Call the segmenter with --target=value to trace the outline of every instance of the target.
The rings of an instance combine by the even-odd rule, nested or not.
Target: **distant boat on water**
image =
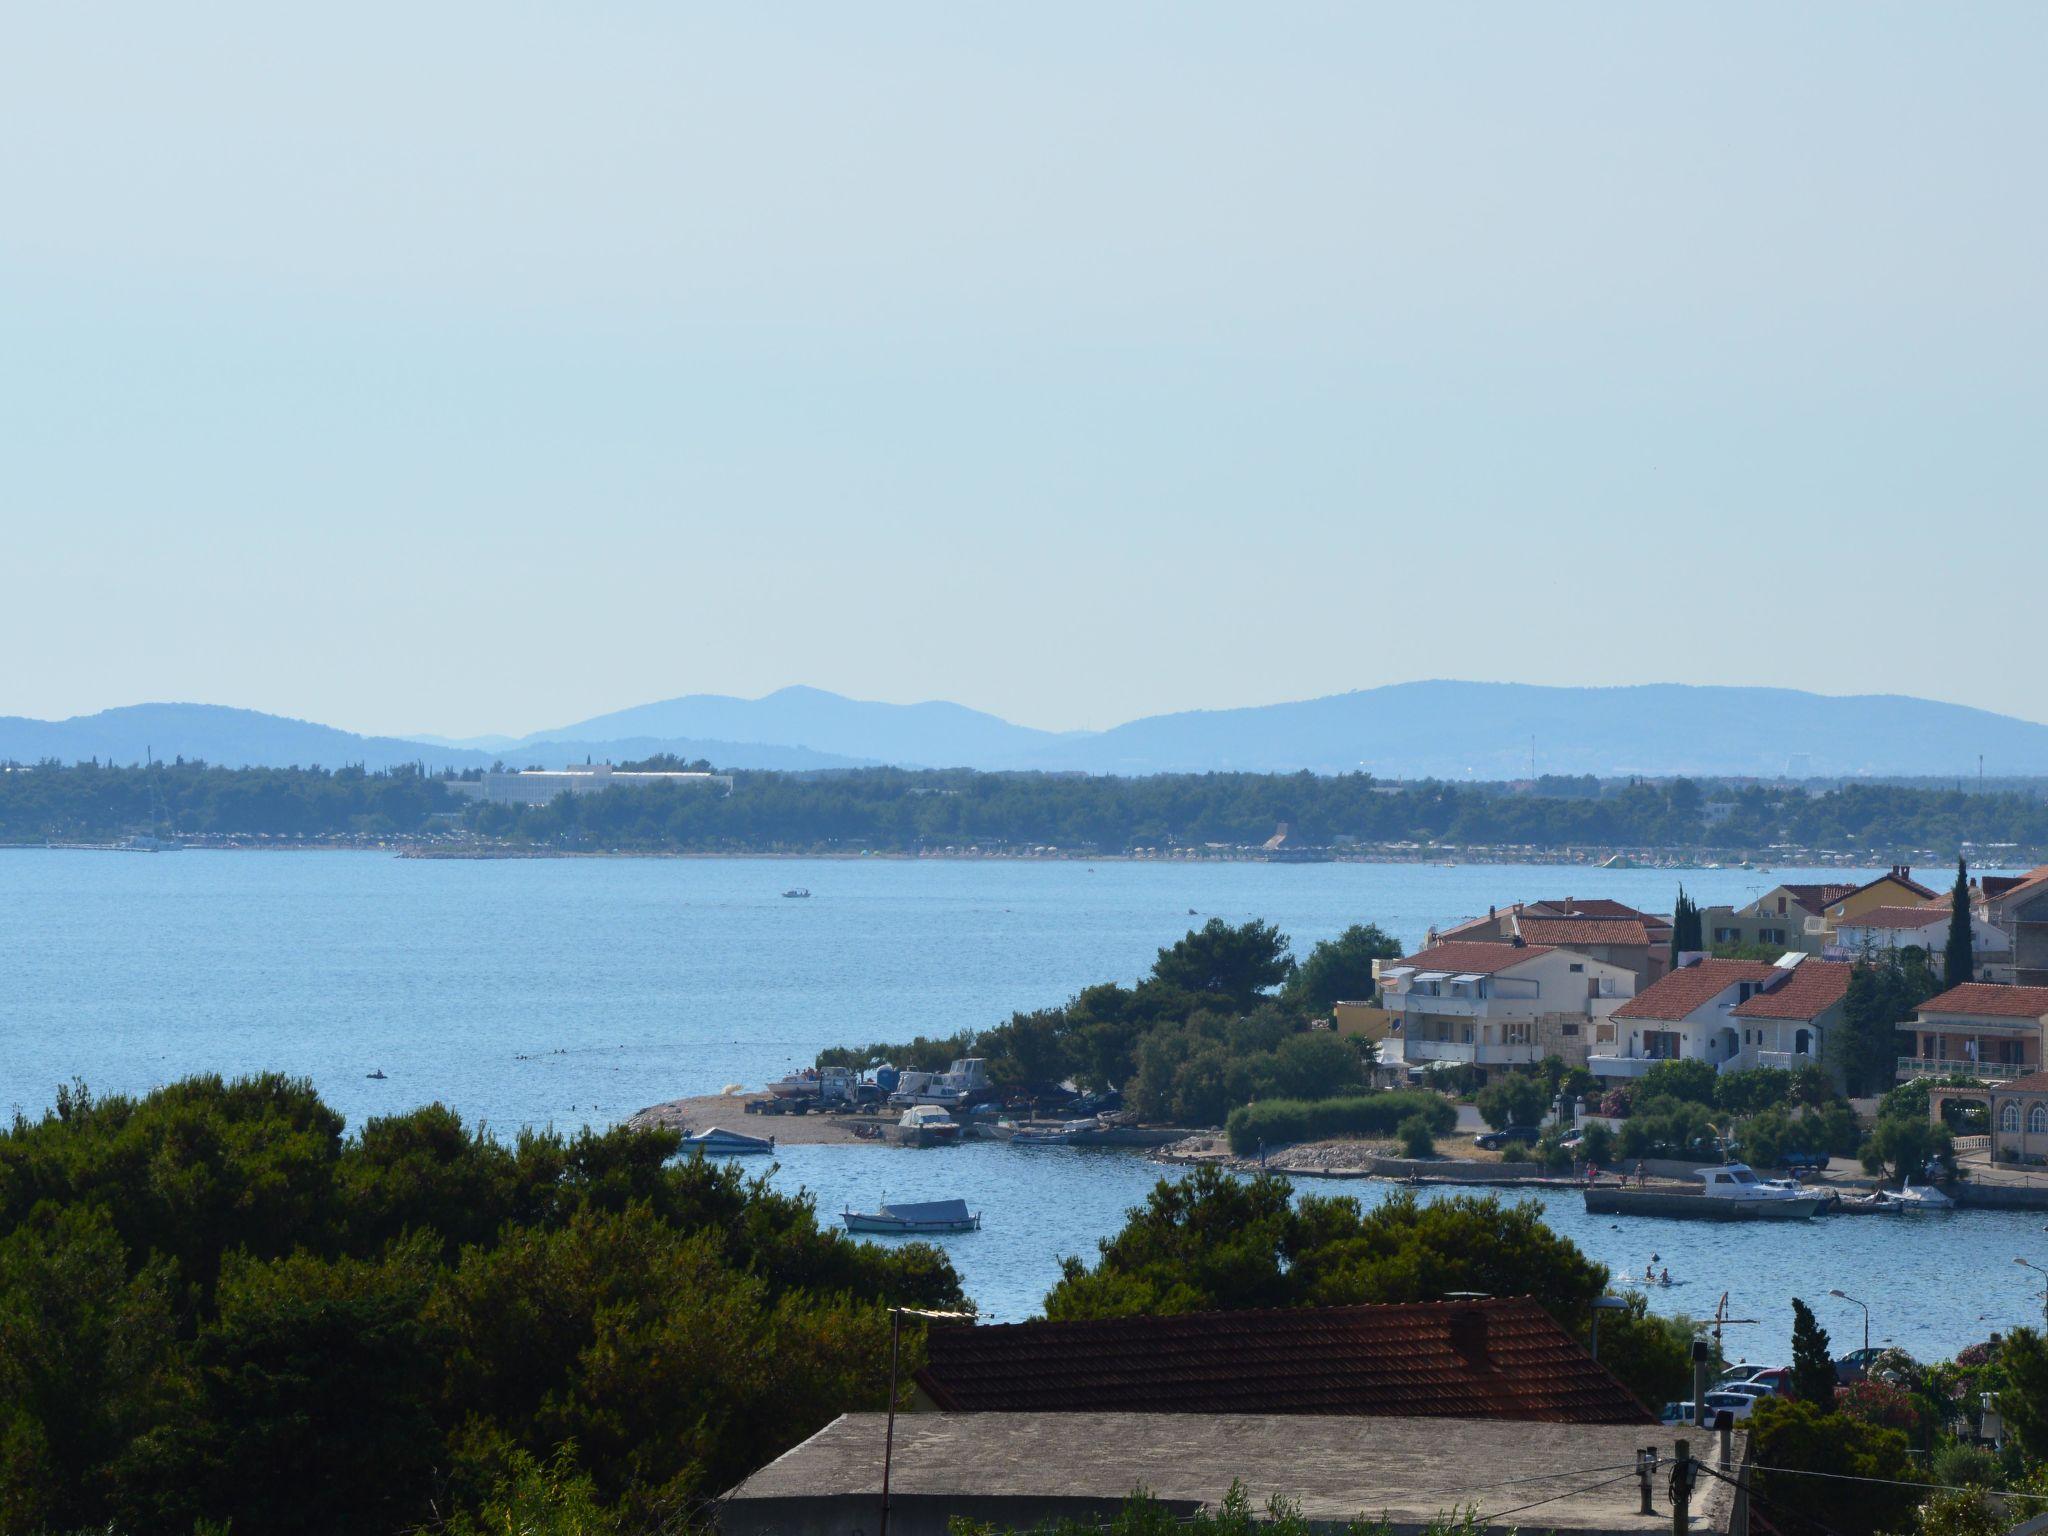
[[[980,1213],[970,1213],[964,1199],[890,1205],[886,1201],[873,1213],[842,1212],[842,1219],[849,1232],[882,1235],[909,1235],[965,1232],[979,1230],[981,1223]]]
[[[809,899],[812,894],[808,888],[790,888],[781,893],[784,899]]]

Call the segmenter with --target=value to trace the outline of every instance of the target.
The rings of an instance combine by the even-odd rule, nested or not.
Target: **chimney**
[[[1495,1367],[1490,1357],[1487,1315],[1481,1307],[1469,1306],[1454,1311],[1449,1318],[1448,1341],[1452,1349],[1468,1364],[1476,1369],[1491,1369]]]
[[[1489,904],[1489,920],[1497,918],[1497,909],[1495,905]]]

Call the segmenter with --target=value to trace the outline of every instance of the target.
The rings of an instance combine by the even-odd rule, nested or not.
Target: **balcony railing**
[[[1899,1057],[1896,1073],[1901,1080],[1919,1077],[1962,1077],[1992,1082],[2009,1082],[2037,1069],[2030,1063],[1989,1063],[1971,1060],[1950,1060],[1916,1057]]]
[[[1673,1058],[1652,1058],[1648,1057],[1593,1054],[1589,1056],[1588,1067],[1595,1076],[1622,1078],[1638,1078],[1644,1076],[1659,1060]]]
[[[1425,1039],[1403,1036],[1402,1047],[1404,1058],[1411,1063],[1423,1061],[1446,1061],[1471,1062],[1475,1060],[1476,1045],[1468,1043]]]

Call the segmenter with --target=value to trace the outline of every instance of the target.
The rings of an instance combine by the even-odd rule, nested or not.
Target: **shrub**
[[[1533,1126],[1541,1120],[1549,1105],[1550,1098],[1540,1078],[1522,1073],[1511,1073],[1479,1092],[1476,1103],[1482,1118],[1496,1130],[1514,1126]]]
[[[1400,1122],[1396,1131],[1404,1156],[1413,1159],[1427,1158],[1435,1154],[1434,1136],[1429,1120],[1421,1114],[1414,1114]]]
[[[1434,1134],[1446,1134],[1456,1126],[1456,1112],[1448,1101],[1435,1094],[1417,1090],[1395,1090],[1354,1097],[1313,1100],[1275,1099],[1238,1107],[1228,1116],[1227,1131],[1231,1149],[1241,1155],[1271,1146],[1343,1136],[1385,1136],[1394,1133],[1402,1121],[1414,1116],[1422,1117]]]
[[[1580,1151],[1588,1164],[1605,1165],[1611,1164],[1614,1154],[1614,1135],[1605,1125],[1593,1124],[1586,1128]]]
[[[1715,1102],[1717,1071],[1711,1063],[1693,1057],[1655,1062],[1638,1082],[1639,1098],[1666,1096],[1695,1104],[1708,1105]]]

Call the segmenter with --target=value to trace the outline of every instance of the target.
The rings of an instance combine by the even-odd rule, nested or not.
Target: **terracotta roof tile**
[[[1550,913],[1568,916],[1633,919],[1646,923],[1660,921],[1655,916],[1614,900],[1602,898],[1588,899],[1565,898],[1557,900],[1547,900],[1530,903],[1528,907],[1545,909]]]
[[[1584,1424],[1648,1423],[1645,1408],[1531,1298],[1480,1301],[1232,1311],[1065,1322],[1040,1321],[1003,1325],[935,1325],[927,1331],[928,1363],[916,1379],[940,1407],[953,1411],[1327,1414],[1499,1419]]]
[[[1794,901],[1816,916],[1822,915],[1826,907],[1852,894],[1859,887],[1848,883],[1802,884],[1786,884],[1783,888]]]
[[[1993,1092],[2017,1090],[2021,1092],[2038,1093],[2048,1093],[2048,1071],[2038,1071],[1994,1088]]]
[[[1737,1017],[1752,1019],[1811,1021],[1841,1001],[1845,996],[1853,966],[1846,963],[1807,959],[1792,969],[1786,980],[1769,991],[1755,994],[1732,1010]]]
[[[1518,945],[1502,941],[1444,941],[1402,960],[1398,964],[1429,970],[1440,970],[1454,973],[1488,975],[1507,969],[1550,952],[1548,946]]]
[[[2012,986],[1983,983],[1965,983],[1954,987],[1919,1005],[1919,1013],[1969,1014],[2021,1018],[2041,1018],[2048,1015],[2048,987]]]
[[[1567,917],[1553,918],[1518,916],[1516,921],[1517,931],[1531,944],[1558,947],[1577,947],[1591,945],[1630,945],[1647,947],[1651,940],[1641,920],[1606,917]]]
[[[1615,1010],[1614,1017],[1674,1021],[1684,1019],[1723,991],[1745,981],[1761,983],[1779,974],[1775,967],[1765,962],[1709,958],[1670,972]]]

